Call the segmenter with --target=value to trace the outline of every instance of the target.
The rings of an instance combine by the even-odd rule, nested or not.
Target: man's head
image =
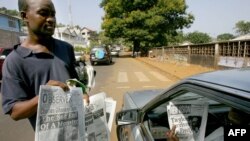
[[[228,117],[230,121],[233,125],[248,125],[249,123],[250,115],[237,109],[233,108],[231,108],[231,110],[229,112]]]
[[[18,4],[20,13],[22,18],[27,25],[28,29],[30,35],[32,35],[40,37],[49,37],[53,35],[56,24],[55,11],[54,5],[51,0],[18,0]]]

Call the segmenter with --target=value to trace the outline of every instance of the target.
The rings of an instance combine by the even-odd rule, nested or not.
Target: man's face
[[[24,19],[27,23],[28,28],[29,26],[29,31],[32,35],[33,34],[40,36],[51,36],[54,34],[54,30],[56,25],[55,10],[53,3],[49,0],[27,0],[29,7],[28,5],[28,9],[26,12],[26,16]]]

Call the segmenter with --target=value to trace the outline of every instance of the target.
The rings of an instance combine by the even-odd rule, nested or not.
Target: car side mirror
[[[132,110],[127,110],[121,111],[116,114],[116,124],[119,125],[126,125],[136,123],[138,122],[139,112],[139,110],[137,109],[130,109]]]

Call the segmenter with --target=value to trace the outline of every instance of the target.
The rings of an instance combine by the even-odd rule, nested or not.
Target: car
[[[83,52],[74,52],[75,56],[76,63],[77,62],[84,62],[85,60],[85,56]]]
[[[115,57],[119,57],[119,53],[120,51],[115,49],[111,49],[111,55]]]
[[[122,110],[116,114],[117,134],[118,141],[167,141],[167,134],[174,125],[176,125],[176,135],[182,138],[189,137],[194,138],[197,140],[201,140],[210,138],[223,137],[223,129],[234,123],[232,119],[237,122],[241,122],[245,125],[250,126],[250,86],[249,88],[250,81],[249,77],[250,75],[250,68],[243,68],[239,69],[235,69],[219,70],[195,75],[184,79],[166,89],[144,90],[133,91],[124,93]]]
[[[107,46],[96,46],[92,48],[90,52],[90,61],[91,65],[95,65],[95,63],[104,63],[108,64],[108,65],[112,63],[112,58],[110,50]]]
[[[0,79],[2,79],[2,69],[3,63],[8,54],[14,49],[12,48],[0,48]]]

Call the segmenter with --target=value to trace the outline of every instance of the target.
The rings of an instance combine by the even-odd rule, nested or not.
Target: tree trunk
[[[136,40],[134,40],[133,43],[133,57],[136,57],[138,54],[140,47],[140,41]]]

